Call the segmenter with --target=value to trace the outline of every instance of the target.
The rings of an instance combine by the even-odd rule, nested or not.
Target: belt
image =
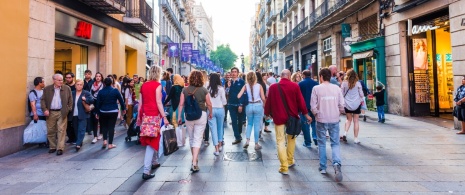
[[[253,102],[249,102],[249,104],[261,103],[260,99],[259,101]]]
[[[50,109],[50,111],[61,111],[61,109]]]

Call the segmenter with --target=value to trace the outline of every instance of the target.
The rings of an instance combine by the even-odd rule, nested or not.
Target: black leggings
[[[88,127],[91,126],[90,127],[93,132],[94,137],[97,137],[98,136],[97,132],[98,134],[98,128],[99,120],[95,118],[96,112],[94,111],[91,112],[90,120],[90,124],[89,123]],[[102,134],[102,131],[100,131],[100,134]]]
[[[118,114],[118,112],[114,112],[110,113],[101,113],[99,117],[100,126],[100,130],[103,135],[103,139],[106,140],[108,140],[108,144],[112,144],[113,142],[115,127],[116,122]]]

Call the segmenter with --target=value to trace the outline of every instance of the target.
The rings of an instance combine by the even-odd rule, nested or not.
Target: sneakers
[[[304,143],[303,142],[303,146],[309,148],[311,148],[311,144],[308,144],[308,145]]]
[[[94,137],[93,141],[92,139],[92,144],[95,144],[97,142],[97,138]]]
[[[262,146],[258,144],[255,145],[255,150],[259,150],[262,149]]]
[[[335,171],[335,178],[337,182],[341,182],[343,180],[343,176],[341,170],[341,165],[337,163],[336,162],[333,166],[333,167]]]
[[[245,149],[247,149],[249,145],[249,143],[247,143],[242,147]]]
[[[360,142],[358,138],[355,138],[354,141],[355,144],[359,144]]]
[[[366,115],[363,115],[363,120],[365,123],[367,119]]]
[[[327,174],[326,170],[321,168],[319,168],[320,175],[321,174]]]
[[[318,146],[318,140],[317,139],[313,139],[315,147],[316,146]]]
[[[217,151],[213,152],[213,153],[215,156],[219,156],[219,152],[215,152]]]
[[[288,175],[289,174],[288,171],[279,171],[279,173],[281,173],[283,175]]]
[[[104,137],[100,134],[97,139],[100,140]]]
[[[385,123],[385,119],[383,119],[382,118],[381,123]]]
[[[204,146],[207,147],[209,146],[209,142],[208,141],[204,141]]]
[[[142,178],[143,180],[147,180],[155,177],[155,174],[147,174],[143,173]]]
[[[236,141],[232,142],[233,145],[241,143],[241,140],[234,140]]]
[[[287,167],[290,168],[291,168],[295,166],[297,164],[294,163],[292,164],[291,164]]]

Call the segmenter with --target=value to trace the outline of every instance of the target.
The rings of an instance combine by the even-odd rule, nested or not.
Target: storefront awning
[[[373,56],[373,50],[369,50],[371,51],[361,52],[363,53],[357,53],[353,54],[352,59],[353,57],[353,60],[357,59],[361,59],[371,57]]]

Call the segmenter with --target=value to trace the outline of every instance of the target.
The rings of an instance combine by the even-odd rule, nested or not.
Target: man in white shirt
[[[273,76],[273,72],[269,72],[271,73],[267,73],[269,74],[269,78],[267,80],[268,85],[272,85],[272,84],[276,83],[276,80]]]

